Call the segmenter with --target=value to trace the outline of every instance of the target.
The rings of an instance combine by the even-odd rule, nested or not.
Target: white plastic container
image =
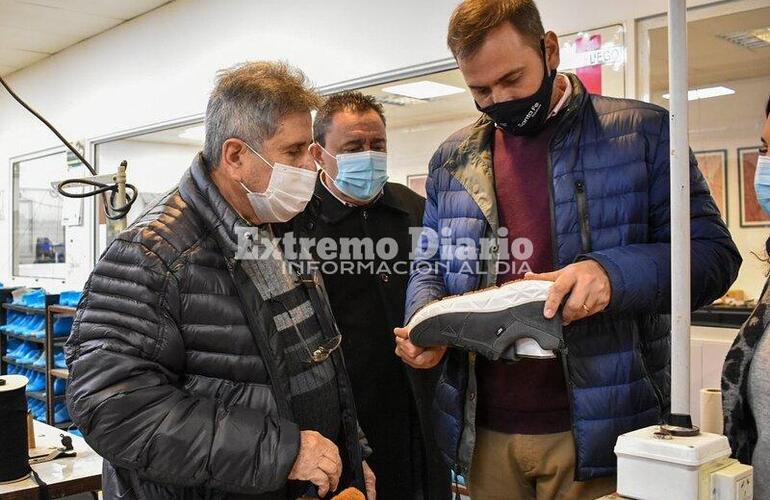
[[[617,492],[622,496],[640,500],[694,500],[711,498],[711,474],[735,462],[729,458],[731,451],[727,438],[721,435],[705,433],[692,437],[672,437],[668,439],[659,439],[653,434],[659,430],[659,426],[652,426],[619,436],[614,451],[618,458]]]

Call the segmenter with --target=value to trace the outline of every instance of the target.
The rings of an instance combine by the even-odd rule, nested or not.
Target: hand
[[[562,310],[562,321],[565,326],[574,321],[580,320],[602,311],[608,306],[611,296],[611,284],[607,273],[599,263],[593,260],[586,260],[569,265],[558,271],[540,274],[526,273],[524,280],[542,280],[554,282],[544,307],[544,316],[548,319],[553,318],[566,295],[570,294]]]
[[[376,478],[374,473],[368,465],[364,460],[362,464],[365,482],[367,500],[376,500]]]
[[[447,349],[445,346],[423,348],[413,345],[409,339],[409,331],[405,328],[395,328],[394,333],[396,336],[396,346],[395,353],[409,366],[416,369],[429,369],[435,367],[442,359]]]
[[[342,463],[337,446],[319,433],[314,431],[301,431],[300,436],[301,441],[299,452],[288,478],[292,480],[309,481],[318,487],[319,496],[324,497],[330,491],[336,491],[342,471]]]

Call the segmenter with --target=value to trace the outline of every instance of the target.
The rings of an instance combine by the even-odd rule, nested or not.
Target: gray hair
[[[275,134],[281,117],[289,113],[309,111],[318,108],[322,99],[311,87],[303,72],[283,62],[258,61],[243,63],[221,71],[217,75],[216,85],[208,100],[205,119],[205,139],[203,155],[210,168],[216,168],[219,163],[224,142],[231,138],[238,138],[256,148]]]

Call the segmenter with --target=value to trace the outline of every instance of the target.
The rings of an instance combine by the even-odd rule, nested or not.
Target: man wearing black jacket
[[[243,64],[220,74],[206,110],[206,145],[177,185],[109,245],[88,280],[66,348],[70,377],[67,392],[68,409],[87,441],[104,459],[103,489],[105,499],[233,499],[285,500],[307,495],[322,498],[341,487],[354,486],[363,491],[371,475],[363,464],[353,397],[336,335],[330,335],[324,308],[318,307],[317,292],[287,272],[283,253],[251,255],[249,249],[261,239],[270,237],[273,225],[285,222],[303,210],[315,188],[316,170],[307,150],[312,141],[310,112],[320,101],[300,71],[281,63],[259,62]]]
[[[319,110],[314,123],[314,144],[310,151],[321,169],[314,196],[303,213],[292,221],[295,235],[315,237],[317,246],[322,239],[338,244],[339,251],[331,259],[318,258],[334,314],[342,334],[342,347],[351,381],[360,424],[373,450],[367,461],[377,477],[377,492],[379,500],[404,499],[449,499],[449,471],[440,463],[429,413],[438,373],[413,370],[404,366],[396,356],[392,329],[400,324],[403,314],[411,246],[410,227],[421,226],[424,199],[402,185],[387,182],[387,144],[385,120],[382,107],[371,97],[354,91],[331,96]],[[364,251],[345,253],[360,242]]]

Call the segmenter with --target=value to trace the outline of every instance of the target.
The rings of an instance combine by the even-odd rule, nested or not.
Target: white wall
[[[98,145],[96,153],[97,167],[104,171],[115,171],[122,160],[130,161],[127,171],[127,175],[131,184],[135,185],[139,192],[139,197],[130,210],[127,217],[128,224],[132,223],[145,209],[147,205],[176,185],[183,172],[187,169],[195,156],[200,150],[201,146],[139,140],[119,140]],[[106,247],[107,241],[112,239],[112,235],[108,235],[107,225],[100,222],[107,222],[100,219],[97,238],[96,255],[100,255]]]
[[[407,127],[388,129],[388,165],[390,181],[406,184],[408,175],[427,174],[429,162],[437,146],[452,133],[474,122],[479,117],[476,115],[447,121],[428,123]]]
[[[689,107],[690,146],[694,151],[727,150],[728,202],[727,222],[734,240],[744,259],[738,278],[732,288],[744,290],[748,297],[758,299],[766,279],[768,264],[753,256],[751,252],[764,257],[765,251],[764,243],[770,235],[770,227],[740,227],[739,169],[737,148],[760,146],[760,138],[765,121],[764,113],[770,87],[770,77],[757,78],[720,82],[726,86],[735,90],[735,94],[716,98],[692,101]],[[667,107],[668,102],[655,95],[652,101]]]
[[[7,78],[17,91],[58,126],[72,140],[92,138],[202,113],[215,70],[248,59],[285,59],[304,69],[316,84],[325,85],[450,57],[444,43],[447,20],[457,0],[393,0],[389,1],[331,0],[324,1],[238,0],[217,1],[179,0],[63,51]],[[548,30],[567,33],[664,13],[667,0],[582,0],[578,3],[565,0],[541,0],[539,4]],[[0,92],[0,165],[9,165],[8,158],[58,145],[54,137],[4,94]],[[0,282],[22,284],[28,281],[10,279],[10,245],[0,245]],[[74,272],[67,283],[40,281],[51,290],[81,287],[86,273]],[[0,191],[5,191],[6,214],[10,215],[10,170],[0,177]],[[0,222],[0,233],[10,238],[9,217]],[[695,0],[687,3],[691,6],[715,3],[711,0]],[[86,227],[76,238],[84,242],[90,227]]]
[[[726,356],[738,333],[738,329],[722,327],[710,327],[692,326],[691,335],[690,369],[691,373],[690,388],[690,411],[694,425],[701,426],[700,397],[700,389],[721,389],[721,376]]]

